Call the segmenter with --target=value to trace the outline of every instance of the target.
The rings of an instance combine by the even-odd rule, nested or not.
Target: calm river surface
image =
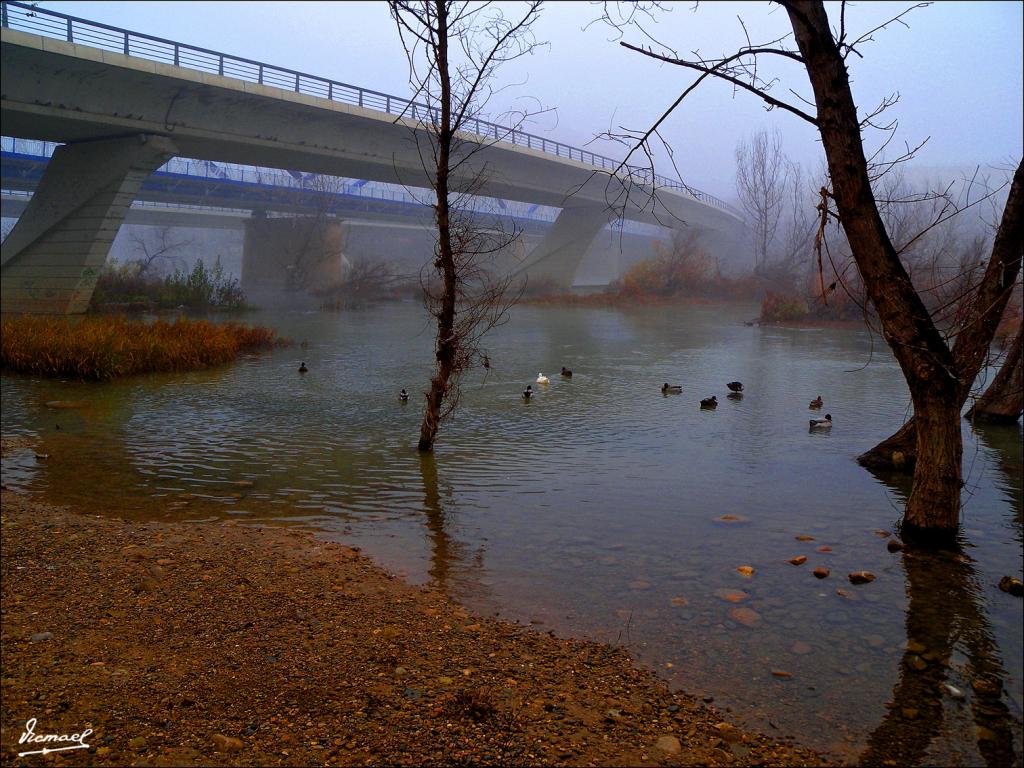
[[[433,328],[417,303],[341,313],[255,313],[244,318],[308,342],[211,371],[143,377],[102,385],[2,376],[3,433],[39,435],[47,462],[21,452],[3,459],[6,486],[40,492],[54,500],[125,516],[164,519],[230,518],[300,524],[356,546],[415,583],[432,581],[474,608],[563,633],[626,645],[640,661],[695,695],[708,695],[744,722],[855,762],[1021,764],[1023,602],[997,590],[998,578],[1023,571],[1021,427],[965,429],[964,553],[942,557],[887,552],[885,534],[897,523],[905,487],[878,479],[857,465],[853,457],[893,431],[909,413],[909,398],[899,370],[882,342],[859,330],[794,330],[743,326],[758,308],[736,305],[604,310],[520,306],[488,339],[493,368],[467,377],[457,417],[442,430],[435,457],[421,457],[415,449],[423,392],[431,370]],[[808,433],[808,418],[829,412],[835,421],[831,433]],[[519,394],[542,371],[552,380],[528,403]],[[91,405],[78,410],[47,410],[45,401],[82,399]],[[875,582],[853,587],[845,578],[854,569],[876,573]],[[747,387],[741,400],[728,399],[725,383],[738,378]],[[661,396],[662,382],[682,384],[682,395]],[[701,411],[698,402],[717,393],[718,410]],[[807,402],[820,393],[826,407],[817,415]],[[810,572],[820,565],[833,574],[820,582]],[[556,375],[563,364],[575,372],[570,381]],[[396,396],[403,386],[413,394],[405,405]]]

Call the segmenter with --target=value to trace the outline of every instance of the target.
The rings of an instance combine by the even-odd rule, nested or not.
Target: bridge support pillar
[[[100,271],[107,259],[111,245],[143,181],[156,169],[177,153],[175,145],[166,137],[137,135],[129,137],[70,144],[57,148],[28,206],[3,244],[0,266],[0,308],[4,313],[75,314],[86,311]]]
[[[607,209],[600,206],[581,206],[563,209],[542,240],[528,255],[522,265],[513,271],[514,277],[527,273],[531,286],[547,285],[567,290],[573,283],[577,269],[591,243],[604,226],[610,222]]]
[[[341,221],[321,216],[268,218],[258,213],[246,223],[241,276],[241,285],[248,299],[255,304],[311,304],[310,294],[321,293],[339,285],[345,277],[346,260],[343,254],[344,234]]]

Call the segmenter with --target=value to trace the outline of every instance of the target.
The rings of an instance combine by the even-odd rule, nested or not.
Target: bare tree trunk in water
[[[447,393],[457,351],[457,338],[454,331],[456,296],[456,275],[450,228],[449,203],[449,162],[453,135],[451,111],[452,97],[448,58],[448,8],[445,0],[437,0],[435,7],[437,31],[435,60],[440,88],[439,97],[441,112],[437,135],[437,156],[435,186],[436,198],[435,215],[438,237],[435,267],[442,273],[443,285],[440,310],[437,315],[436,366],[427,397],[418,446],[419,451],[432,451],[440,423],[442,404]]]
[[[509,19],[497,5],[486,2],[468,3],[449,0],[389,0],[389,8],[408,58],[411,88],[423,102],[409,103],[400,118],[415,124],[410,133],[434,194],[434,216],[437,236],[432,269],[421,272],[425,306],[436,320],[435,367],[425,401],[417,449],[432,452],[443,420],[453,413],[459,400],[461,373],[488,359],[480,340],[490,329],[504,322],[518,295],[506,295],[512,278],[491,273],[487,260],[516,240],[520,231],[513,225],[507,234],[500,225],[483,226],[472,214],[470,203],[486,184],[486,163],[473,155],[520,129],[527,114],[509,118],[508,129],[494,127],[494,136],[467,138],[473,125],[479,131],[481,111],[494,90],[491,81],[498,66],[531,53],[537,47],[530,30],[539,13],[540,0],[526,3],[521,16]]]
[[[1008,350],[1007,355],[998,373],[984,393],[966,414],[966,418],[992,422],[1015,423],[1024,412],[1024,324],[1022,324]]]

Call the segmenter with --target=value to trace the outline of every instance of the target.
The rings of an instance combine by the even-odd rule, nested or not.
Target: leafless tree
[[[905,534],[931,541],[951,542],[959,526],[962,479],[962,442],[959,413],[988,354],[989,346],[1020,270],[1024,237],[1024,163],[1018,163],[984,273],[967,301],[958,328],[940,329],[912,282],[881,217],[872,182],[916,152],[912,147],[891,160],[881,159],[897,131],[897,121],[883,124],[879,116],[899,99],[894,93],[861,118],[853,97],[846,62],[850,56],[862,57],[861,45],[891,24],[905,24],[905,14],[926,4],[914,5],[886,22],[857,35],[848,28],[847,3],[841,3],[837,23],[833,25],[821,0],[779,0],[789,19],[793,33],[762,44],[750,42],[730,54],[710,59],[698,53],[685,57],[649,38],[643,45],[623,41],[619,44],[643,55],[699,74],[658,121],[664,120],[698,84],[709,78],[729,82],[736,90],[749,92],[773,109],[783,110],[814,126],[820,135],[828,164],[831,188],[822,188],[820,242],[824,241],[828,222],[841,224],[867,294],[877,312],[883,335],[901,367],[914,403],[916,462],[902,527]],[[808,78],[811,93],[803,97],[791,88],[796,103],[777,96],[778,79],[768,79],[760,65],[766,58],[795,67]],[[866,152],[862,131],[880,129],[884,138],[873,152]],[[958,213],[954,204],[943,217]]]
[[[162,264],[163,268],[159,271],[166,271],[169,266],[183,267],[184,263],[174,255],[182,249],[191,245],[193,241],[189,239],[173,239],[172,234],[172,228],[168,226],[162,226],[157,230],[155,241],[148,238],[137,228],[133,228],[131,237],[135,252],[139,255],[130,262],[134,267],[137,275],[141,277],[149,276],[151,268],[158,264]]]
[[[331,232],[331,226],[337,224],[337,215],[340,204],[339,194],[344,190],[345,179],[322,174],[307,174],[302,176],[301,188],[294,191],[293,197],[296,205],[301,207],[302,215],[292,219],[293,234],[287,241],[284,262],[286,271],[285,290],[315,292],[322,282],[325,264],[339,258],[339,252],[343,252],[343,242],[336,241]],[[327,274],[334,270],[328,269]]]
[[[773,245],[787,199],[790,165],[782,149],[781,133],[777,129],[757,131],[749,141],[741,141],[736,149],[736,189],[745,212],[749,217],[753,234],[754,256],[753,267],[755,272],[767,265],[770,249]]]
[[[402,116],[417,121],[412,136],[433,192],[437,236],[432,270],[422,275],[425,304],[436,320],[435,369],[426,399],[418,446],[421,451],[432,451],[441,422],[453,412],[459,401],[461,375],[487,358],[481,342],[488,330],[505,321],[517,296],[510,294],[511,277],[495,277],[487,267],[488,260],[520,236],[515,227],[509,232],[486,230],[477,224],[464,201],[481,191],[487,176],[473,158],[488,142],[465,134],[494,93],[493,75],[501,65],[529,54],[537,47],[531,28],[539,16],[541,2],[526,2],[521,14],[511,19],[492,3],[454,2],[450,0],[389,0],[390,9],[408,58],[414,99],[428,107]],[[526,115],[521,114],[510,120],[509,132],[518,129]]]

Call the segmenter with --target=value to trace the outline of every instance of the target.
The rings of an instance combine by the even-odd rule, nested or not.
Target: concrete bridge
[[[2,246],[2,310],[22,312],[81,312],[87,306],[95,279],[127,210],[150,174],[173,156],[273,167],[423,188],[429,185],[416,145],[428,107],[408,100],[295,71],[129,31],[13,2],[2,2],[0,117],[5,135],[61,143],[23,216]],[[738,213],[716,198],[640,169],[622,169],[610,158],[481,120],[462,138],[479,150],[454,179],[456,188],[468,186],[480,172],[485,180],[477,194],[561,208],[556,221],[516,270],[562,285],[569,285],[583,253],[612,216],[611,201],[628,220],[683,225],[728,238],[742,224]]]

